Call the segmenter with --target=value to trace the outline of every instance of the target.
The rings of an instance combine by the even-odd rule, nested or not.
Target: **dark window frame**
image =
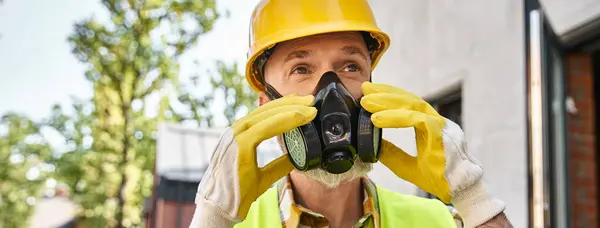
[[[582,48],[582,41],[590,38],[586,35],[591,35],[589,26],[580,28],[563,35],[561,40],[554,31],[539,0],[525,0],[524,5],[525,33],[525,81],[527,96],[526,104],[528,108],[527,113],[528,177],[529,219],[529,226],[564,227],[570,224],[572,216],[570,201],[570,183],[568,166],[569,162],[567,141],[566,110],[563,104],[566,100],[566,93],[565,82],[566,78],[564,61],[565,53]],[[539,179],[543,180],[543,204],[535,203],[540,194],[541,189],[534,189],[534,179],[539,183]],[[532,99],[537,101],[537,96],[541,96],[541,106],[533,106]],[[541,144],[534,144],[533,136],[540,137],[540,130],[542,140]],[[542,120],[541,127],[535,127],[532,120]],[[538,79],[541,89],[533,86]],[[543,217],[533,216],[543,210]],[[540,169],[538,164],[542,164],[543,172],[534,172]],[[532,111],[537,111],[542,114],[534,116]],[[534,150],[534,145],[543,149]],[[542,154],[542,160],[537,155]],[[556,104],[552,102],[561,101]],[[535,92],[532,88],[536,88]]]

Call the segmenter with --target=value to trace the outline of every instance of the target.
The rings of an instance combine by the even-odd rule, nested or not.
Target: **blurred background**
[[[257,106],[257,97],[245,81],[243,74],[247,48],[249,19],[257,0],[65,0],[60,2],[37,0],[0,0],[0,228],[45,227],[187,227],[193,213],[195,193],[214,148],[225,127]],[[373,74],[373,81],[398,86],[421,96],[431,103],[440,113],[463,126],[471,153],[483,164],[486,180],[496,194],[507,203],[506,214],[516,227],[599,227],[600,158],[598,151],[600,104],[600,3],[596,0],[426,1],[403,0],[370,0],[371,5],[380,27],[392,37],[392,44]],[[427,197],[434,197],[395,176],[379,163],[369,176],[378,184],[399,192]],[[411,129],[386,129],[383,137],[415,154],[414,135]],[[281,154],[273,139],[259,145],[259,163],[265,163]]]

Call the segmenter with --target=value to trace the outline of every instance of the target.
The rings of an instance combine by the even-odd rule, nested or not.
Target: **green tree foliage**
[[[117,170],[120,154],[102,147],[111,144],[116,146],[119,142],[101,130],[97,129],[100,115],[95,110],[95,102],[76,100],[71,108],[74,114],[67,114],[61,106],[55,106],[50,117],[45,124],[60,133],[65,140],[66,150],[52,162],[56,165],[54,176],[59,182],[67,184],[71,192],[71,199],[81,206],[80,216],[78,224],[84,227],[108,227],[114,222],[110,216],[114,216],[117,204],[114,196],[120,184],[123,173]],[[132,201],[142,201],[143,197],[150,195],[150,187],[152,183],[152,174],[155,146],[155,140],[152,136],[156,127],[157,120],[148,118],[143,115],[144,107],[138,107],[140,110],[134,112],[134,131],[131,135],[131,150],[148,151],[135,156],[135,157],[126,168],[126,172],[135,178],[136,182],[132,182],[130,188],[124,191],[130,195]],[[134,225],[140,225],[141,207],[143,203],[139,205],[132,206],[131,221],[140,221]],[[94,135],[95,131],[99,131],[102,135]],[[93,143],[97,140],[101,143]]]
[[[230,126],[239,117],[238,114],[243,114],[255,108],[258,104],[257,100],[258,98],[256,93],[250,89],[245,80],[245,77],[239,73],[238,64],[228,65],[221,61],[217,61],[215,65],[217,70],[216,74],[210,76],[207,84],[210,84],[209,92],[202,95],[198,95],[194,92],[200,91],[203,84],[198,76],[193,77],[191,84],[186,85],[182,88],[178,99],[186,108],[184,112],[178,112],[172,109],[171,110],[176,113],[179,121],[192,121],[196,126],[207,127],[212,127],[215,125],[214,118],[215,112],[211,112],[210,107],[218,104],[224,107],[224,110],[218,110],[217,115],[224,114]]]
[[[33,211],[33,205],[44,185],[48,170],[43,162],[51,157],[52,152],[51,148],[44,138],[40,135],[39,126],[29,119],[23,116],[14,113],[10,113],[3,116],[0,120],[0,227],[27,227],[29,217]]]
[[[77,161],[83,166],[81,179],[75,187],[86,195],[78,200],[82,208],[80,215],[84,226],[103,227],[126,227],[137,226],[142,222],[140,217],[144,198],[150,194],[154,149],[154,140],[152,136],[157,120],[146,117],[146,102],[150,96],[158,94],[169,85],[178,88],[178,58],[190,45],[195,43],[200,35],[211,29],[218,16],[214,0],[151,0],[147,1],[103,0],[102,2],[111,15],[111,22],[105,23],[89,19],[75,25],[75,33],[69,39],[73,45],[73,53],[83,62],[90,65],[85,77],[94,85],[92,126],[90,135],[93,139],[90,150],[81,155],[72,156],[71,160]]]
[[[258,97],[256,93],[250,89],[245,80],[244,76],[239,74],[238,66],[236,63],[231,67],[226,66],[223,62],[217,62],[218,72],[218,77],[211,77],[211,85],[215,92],[219,92],[223,94],[225,102],[225,108],[224,113],[227,119],[229,126],[237,119],[237,113],[244,113],[255,108],[258,103]]]
[[[61,152],[60,156],[54,157],[49,163],[56,165],[54,170],[53,177],[59,181],[67,185],[71,191],[71,194],[74,201],[81,202],[80,197],[85,197],[81,187],[84,183],[85,168],[83,164],[85,152],[90,150],[93,139],[91,133],[93,127],[93,107],[90,101],[82,100],[74,100],[72,107],[74,114],[70,115],[66,115],[62,107],[55,105],[52,109],[50,117],[45,121],[44,125],[52,128],[62,136],[64,140],[63,144],[67,147]]]

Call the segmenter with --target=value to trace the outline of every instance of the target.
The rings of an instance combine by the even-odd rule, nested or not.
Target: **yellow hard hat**
[[[268,51],[278,43],[289,40],[318,34],[347,31],[361,31],[370,51],[373,70],[381,56],[389,46],[390,42],[389,36],[379,29],[367,0],[261,0],[254,10],[251,19],[250,26],[248,59],[246,65],[246,79],[256,92],[264,90],[262,68],[268,57]]]

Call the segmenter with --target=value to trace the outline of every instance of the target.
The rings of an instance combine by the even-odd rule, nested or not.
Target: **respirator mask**
[[[349,93],[335,72],[326,72],[319,81],[313,92],[315,99],[313,105],[318,111],[317,115],[313,121],[283,134],[283,143],[287,151],[287,155],[296,169],[303,171],[320,168],[334,174],[344,173],[352,167],[357,156],[363,163],[374,163],[378,161],[382,136],[382,130],[374,126],[371,120],[371,114],[360,106],[360,102]],[[283,96],[267,83],[266,88],[266,95],[273,100]]]

